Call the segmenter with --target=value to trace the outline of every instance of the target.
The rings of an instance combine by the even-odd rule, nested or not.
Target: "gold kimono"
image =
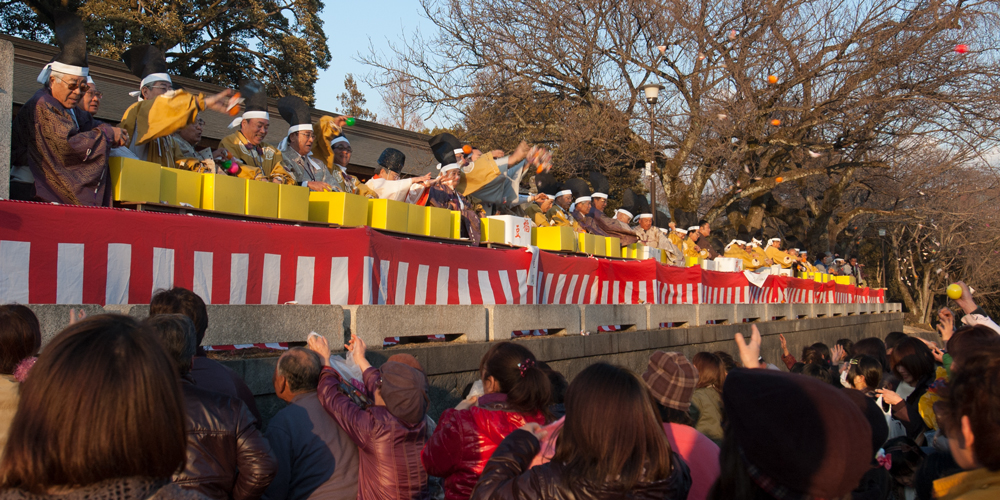
[[[743,263],[743,270],[754,270],[760,267],[762,263],[761,261],[749,252],[735,244],[726,249],[723,257],[741,259]]]
[[[249,142],[241,132],[237,131],[223,139],[220,143],[220,147],[224,148],[237,160],[241,163],[238,177],[252,180],[277,182],[283,184],[295,184],[294,177],[287,172],[281,164],[282,157],[280,151],[275,147],[266,143],[262,143],[255,148],[249,147]]]
[[[184,153],[176,138],[172,134],[194,122],[199,112],[206,108],[203,94],[194,95],[182,90],[175,90],[148,100],[139,101],[129,106],[118,127],[124,128],[132,139],[129,149],[143,160],[174,168],[185,159]]]
[[[789,254],[773,246],[769,245],[765,249],[764,251],[767,257],[771,259],[774,263],[778,264],[785,269],[790,268],[794,260]]]
[[[376,192],[353,176],[341,170],[334,162],[334,155],[331,141],[341,135],[331,116],[323,116],[314,127],[314,133],[316,137],[313,143],[312,150],[313,158],[320,160],[327,168],[336,182],[332,185],[337,191],[355,194],[375,199],[379,197]]]

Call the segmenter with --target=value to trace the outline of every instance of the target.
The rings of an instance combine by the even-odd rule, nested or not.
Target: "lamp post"
[[[650,202],[651,212],[653,216],[653,221],[655,226],[657,215],[655,192],[655,179],[653,174],[654,170],[655,162],[654,122],[653,107],[658,100],[659,91],[665,88],[662,84],[647,84],[641,87],[645,95],[649,110],[650,132],[650,162],[648,163],[650,177],[649,182]]]
[[[885,244],[886,228],[879,228],[878,233],[881,244],[882,277],[882,284],[883,288],[888,288],[887,284],[888,278],[887,257],[885,251]]]

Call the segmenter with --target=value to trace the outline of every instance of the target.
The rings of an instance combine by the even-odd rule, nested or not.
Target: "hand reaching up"
[[[743,335],[738,333],[734,336],[738,347],[741,361],[745,368],[760,368],[760,358],[761,336],[756,325],[751,325],[751,333],[750,342],[746,343]]]
[[[307,339],[307,344],[310,349],[318,354],[322,360],[324,366],[329,366],[330,353],[330,349],[326,338],[312,332]]]

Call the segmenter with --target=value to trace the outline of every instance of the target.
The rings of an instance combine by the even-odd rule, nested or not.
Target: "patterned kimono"
[[[597,225],[607,236],[619,238],[621,245],[625,246],[636,243],[638,240],[633,230],[626,224],[614,218],[607,217],[604,213],[592,207],[589,215],[593,218]]]
[[[41,88],[20,109],[12,124],[11,162],[15,166],[28,166],[33,176],[37,200],[68,204],[110,206],[111,190],[107,189],[110,179],[108,157],[114,135],[112,126],[95,121],[89,113],[75,108],[67,109],[45,88]]]
[[[427,205],[430,206],[460,212],[462,217],[464,233],[469,239],[471,244],[478,245],[481,240],[480,218],[471,207],[469,202],[466,200],[453,189],[440,183],[432,185],[428,189]]]
[[[602,236],[608,236],[608,234],[600,228],[595,218],[583,213],[578,210],[573,210],[572,216],[587,233]]]

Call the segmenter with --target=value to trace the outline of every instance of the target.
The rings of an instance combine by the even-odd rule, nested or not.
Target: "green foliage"
[[[26,0],[35,13],[4,9],[0,14],[0,26],[8,27],[11,35],[37,40],[42,31],[38,26],[50,25],[52,12],[59,10],[75,11],[85,22],[88,32],[88,45],[90,53],[117,60],[130,46],[151,43],[166,51],[170,71],[174,74],[234,88],[242,78],[255,78],[266,83],[270,97],[297,95],[312,103],[319,68],[327,68],[331,59],[319,14],[323,7],[321,0],[163,0],[156,2],[138,2],[134,0]]]

